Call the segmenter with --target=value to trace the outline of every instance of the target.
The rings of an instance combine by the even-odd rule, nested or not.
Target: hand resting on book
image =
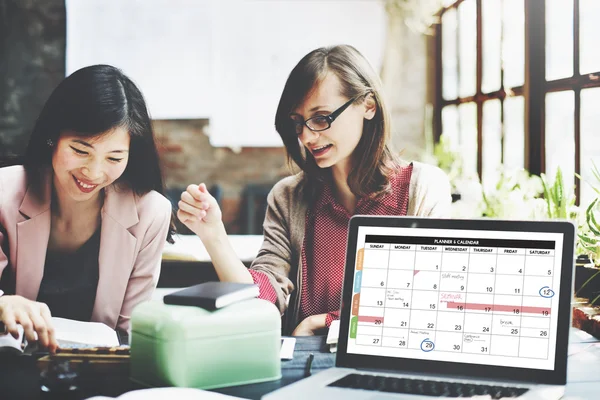
[[[116,348],[120,346],[120,342],[117,332],[103,323],[97,322],[87,322],[57,317],[51,317],[51,323],[53,327],[54,335],[57,345],[53,352],[55,355],[68,349],[87,349],[98,347]],[[39,351],[41,346],[37,342],[24,341],[23,334],[24,330],[20,323],[16,323],[20,335],[16,339],[9,333],[0,334],[0,351],[12,351],[13,348],[16,352],[31,351]]]
[[[47,348],[52,352],[55,352],[58,345],[56,339],[50,311],[46,304],[29,300],[21,296],[13,295],[0,296],[0,321],[4,326],[6,331],[15,338],[19,337],[18,325],[22,326],[25,336],[29,342],[33,342],[37,340],[40,345]]]

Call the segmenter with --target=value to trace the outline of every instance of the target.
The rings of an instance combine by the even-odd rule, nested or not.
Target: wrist
[[[208,252],[210,253],[214,250],[221,249],[227,246],[229,239],[223,223],[219,222],[212,226],[208,229],[203,232],[202,235],[198,235]]]
[[[326,326],[326,320],[327,314],[319,314],[317,315],[313,315],[308,318],[310,318],[309,323],[310,321],[310,325],[313,329],[314,330],[322,328]]]
[[[202,231],[197,234],[205,245],[209,245],[212,243],[216,243],[220,241],[225,237],[227,237],[227,234],[224,225],[222,221],[218,221],[202,230]]]

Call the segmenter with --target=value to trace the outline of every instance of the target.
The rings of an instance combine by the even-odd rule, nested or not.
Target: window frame
[[[579,65],[580,61],[579,0],[573,0],[573,76],[554,80],[547,81],[545,76],[546,66],[545,33],[546,1],[532,1],[524,0],[525,33],[524,37],[525,45],[524,85],[510,88],[511,96],[524,96],[524,166],[530,173],[538,175],[545,172],[546,157],[545,150],[545,98],[548,93],[572,90],[574,94],[574,104],[575,172],[581,175],[581,90],[589,88],[600,88],[600,71],[581,75]],[[504,71],[501,67],[501,85],[499,90],[484,94],[481,89],[483,68],[482,35],[482,0],[475,0],[477,33],[476,48],[476,95],[449,100],[444,99],[442,95],[443,80],[442,61],[442,27],[441,16],[450,9],[456,9],[466,0],[457,0],[450,5],[442,8],[439,13],[439,23],[435,27],[434,47],[435,51],[435,88],[433,125],[434,139],[437,143],[442,133],[442,109],[447,106],[471,102],[477,105],[477,173],[481,178],[483,169],[482,153],[483,133],[483,103],[488,100],[499,99],[501,106],[501,148],[504,149],[504,99],[508,96],[504,86]],[[576,200],[579,205],[581,190],[576,178],[573,178],[575,182]],[[457,52],[458,77],[460,80],[460,54]],[[501,150],[501,162],[504,163],[504,150]],[[457,20],[457,43],[460,28]]]

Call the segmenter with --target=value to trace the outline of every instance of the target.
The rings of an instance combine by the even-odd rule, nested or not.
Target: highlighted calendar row
[[[390,289],[381,289],[363,288],[359,297],[355,297],[353,303],[353,315],[358,315],[360,308],[371,307],[375,309],[407,309],[436,311],[436,310],[460,313],[464,312],[477,313],[533,314],[545,317],[551,316],[552,298],[541,296],[525,296],[475,293],[462,293]]]
[[[474,314],[468,313],[460,314],[444,311],[422,311],[416,312],[411,310],[391,309],[374,309],[364,307],[357,319],[359,325],[365,327],[373,327],[391,329],[397,328],[431,330],[451,332],[487,333],[510,336],[515,335],[519,336],[540,337],[547,336],[550,325],[550,319],[531,316],[492,314]]]
[[[549,316],[551,312],[551,308],[547,307],[521,306],[510,305],[494,304],[465,303],[448,302],[446,306],[449,309],[457,309],[472,310],[498,312],[505,312],[512,313],[516,315],[521,314],[540,314],[544,316]]]

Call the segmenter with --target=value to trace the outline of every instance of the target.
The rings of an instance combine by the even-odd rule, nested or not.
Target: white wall
[[[156,119],[180,119],[209,118],[210,141],[213,146],[242,147],[260,147],[281,146],[281,141],[274,129],[274,117],[278,101],[286,79],[293,66],[309,51],[322,46],[344,43],[354,45],[369,59],[377,70],[381,68],[386,28],[386,16],[383,0],[280,1],[258,0],[67,0],[67,75],[86,65],[105,63],[119,67],[139,85],[147,100],[152,117]]]

